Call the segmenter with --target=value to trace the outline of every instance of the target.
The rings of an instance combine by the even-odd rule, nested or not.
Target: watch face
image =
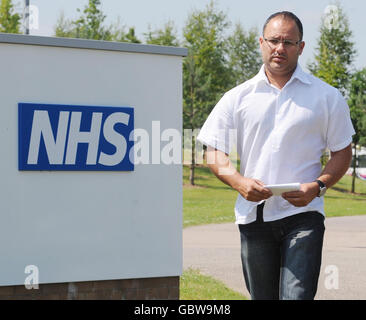
[[[326,187],[322,187],[324,188],[320,188],[319,197],[323,196],[326,192]]]

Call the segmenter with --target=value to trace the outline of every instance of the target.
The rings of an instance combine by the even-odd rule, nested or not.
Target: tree
[[[121,24],[121,21],[119,17],[118,17],[117,21],[109,26],[108,29],[111,36],[108,40],[120,42],[141,43],[141,42],[137,37],[135,33],[135,28],[133,27],[129,27],[127,32],[125,31],[126,27],[126,26]]]
[[[366,67],[354,74],[351,81],[349,98],[348,103],[350,107],[350,112],[353,125],[356,133],[353,138],[354,147],[353,158],[353,167],[352,192],[355,192],[356,167],[357,163],[357,145],[366,145]]]
[[[72,21],[66,19],[63,11],[61,13],[58,19],[54,28],[55,34],[55,36],[60,37],[71,37],[76,38],[77,35],[75,30],[74,29]]]
[[[65,19],[63,13],[59,18],[55,27],[55,35],[59,37],[69,37],[90,39],[99,40],[112,40],[112,36],[110,28],[102,25],[106,17],[103,13],[100,8],[100,0],[89,0],[82,13],[79,18],[73,21],[67,20]],[[81,10],[76,9],[80,14]]]
[[[100,0],[89,0],[88,5],[87,4],[78,19],[72,20],[65,19],[64,15],[62,12],[55,26],[55,36],[60,37],[67,37],[91,39],[97,40],[116,41],[122,42],[141,43],[141,41],[135,36],[135,27],[130,27],[126,33],[125,30],[125,26],[121,26],[119,20],[114,24],[107,26],[103,24],[106,17],[100,9]],[[82,12],[78,7],[77,12]]]
[[[253,28],[247,32],[244,29],[239,22],[235,27],[233,34],[228,39],[228,44],[227,51],[229,62],[229,66],[231,78],[230,83],[234,86],[239,84],[251,78],[257,74],[262,64],[262,60],[258,41],[259,36],[257,30]]]
[[[135,33],[135,29],[134,27],[130,27],[128,32],[124,34],[124,36],[119,39],[114,39],[112,40],[134,43],[141,43],[141,41],[137,38]]]
[[[103,23],[106,17],[103,13],[98,7],[100,4],[100,0],[89,0],[88,5],[84,7],[83,13],[78,20],[74,22],[76,26],[77,31],[80,35],[81,38],[93,39],[97,40],[108,39],[110,38],[110,32],[103,27]],[[79,13],[81,9],[77,9]]]
[[[188,136],[190,140],[188,144],[191,148],[190,165],[190,173],[189,180],[191,185],[195,185],[194,176],[196,161],[196,144],[195,129],[201,127],[206,117],[206,111],[202,108],[202,104],[205,100],[209,100],[209,94],[211,83],[211,76],[205,77],[203,67],[196,64],[192,51],[189,51],[183,65],[183,85],[184,89],[183,114],[183,119],[184,129],[188,129],[192,130],[192,134]]]
[[[320,36],[315,52],[314,62],[308,64],[308,68],[311,73],[334,87],[339,89],[342,94],[347,97],[349,93],[349,87],[352,70],[352,65],[355,55],[354,43],[351,41],[352,35],[349,25],[348,20],[339,3],[335,5],[328,6],[329,10],[322,20],[320,28]],[[329,160],[329,153],[325,152],[322,156],[321,161],[323,165]]]
[[[217,10],[212,0],[203,11],[193,11],[189,16],[186,24],[184,28],[184,41],[183,45],[188,48],[189,54],[185,59],[183,65],[183,124],[184,128],[194,130],[201,127],[203,123],[221,95],[227,90],[229,82],[229,74],[227,64],[225,58],[225,53],[227,42],[224,35],[225,28],[229,25],[226,15],[222,12]],[[192,156],[190,168],[190,183],[194,185],[195,156]],[[193,135],[191,145],[192,155],[195,155],[195,138]]]
[[[178,46],[179,42],[178,38],[176,34],[176,29],[173,21],[169,21],[164,25],[163,29],[157,29],[152,31],[150,25],[148,32],[143,35],[145,35],[145,39],[147,44],[161,45],[168,46]]]
[[[1,0],[0,7],[0,32],[11,33],[20,33],[20,20],[21,18],[19,14],[14,12],[14,7],[11,0]]]
[[[327,13],[329,14],[323,18],[320,28],[320,36],[316,50],[315,58],[315,62],[308,64],[308,68],[313,74],[341,91],[343,95],[347,96],[349,88],[349,81],[352,72],[351,68],[355,55],[356,51],[354,48],[354,44],[351,40],[352,32],[349,27],[348,19],[339,4],[332,6],[328,6],[333,9]]]

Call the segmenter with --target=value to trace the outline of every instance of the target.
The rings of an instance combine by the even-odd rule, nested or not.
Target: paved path
[[[323,258],[316,299],[366,299],[366,216],[354,216],[350,217],[342,217],[326,218],[325,223],[326,228],[324,241]],[[190,227],[183,229],[183,265],[184,269],[191,267],[200,269],[203,274],[210,275],[222,281],[229,287],[243,294],[249,298],[250,296],[246,289],[242,273],[240,255],[240,238],[237,226],[231,223]],[[338,281],[338,289],[335,288]]]

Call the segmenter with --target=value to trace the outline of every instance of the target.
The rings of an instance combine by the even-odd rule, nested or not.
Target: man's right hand
[[[243,177],[234,167],[231,162],[227,154],[221,151],[215,149],[209,146],[206,153],[207,157],[207,163],[213,173],[223,182],[239,192],[243,197],[249,201],[257,202],[263,200],[267,199],[273,195],[271,191],[264,187],[264,183],[259,180],[255,179],[247,178]]]
[[[248,178],[242,177],[239,182],[239,183],[235,188],[246,200],[256,202],[270,198],[273,194],[270,190],[264,187],[264,183],[259,180],[255,179]]]

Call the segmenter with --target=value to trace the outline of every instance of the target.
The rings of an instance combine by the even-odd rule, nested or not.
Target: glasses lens
[[[272,47],[276,47],[281,43],[283,43],[285,47],[291,47],[296,45],[297,43],[295,41],[289,40],[270,39],[265,39]]]
[[[284,45],[289,47],[295,45],[295,43],[293,41],[289,40],[284,40],[283,43],[284,41]]]
[[[281,42],[279,40],[275,39],[270,39],[269,41],[272,46],[276,46]]]

